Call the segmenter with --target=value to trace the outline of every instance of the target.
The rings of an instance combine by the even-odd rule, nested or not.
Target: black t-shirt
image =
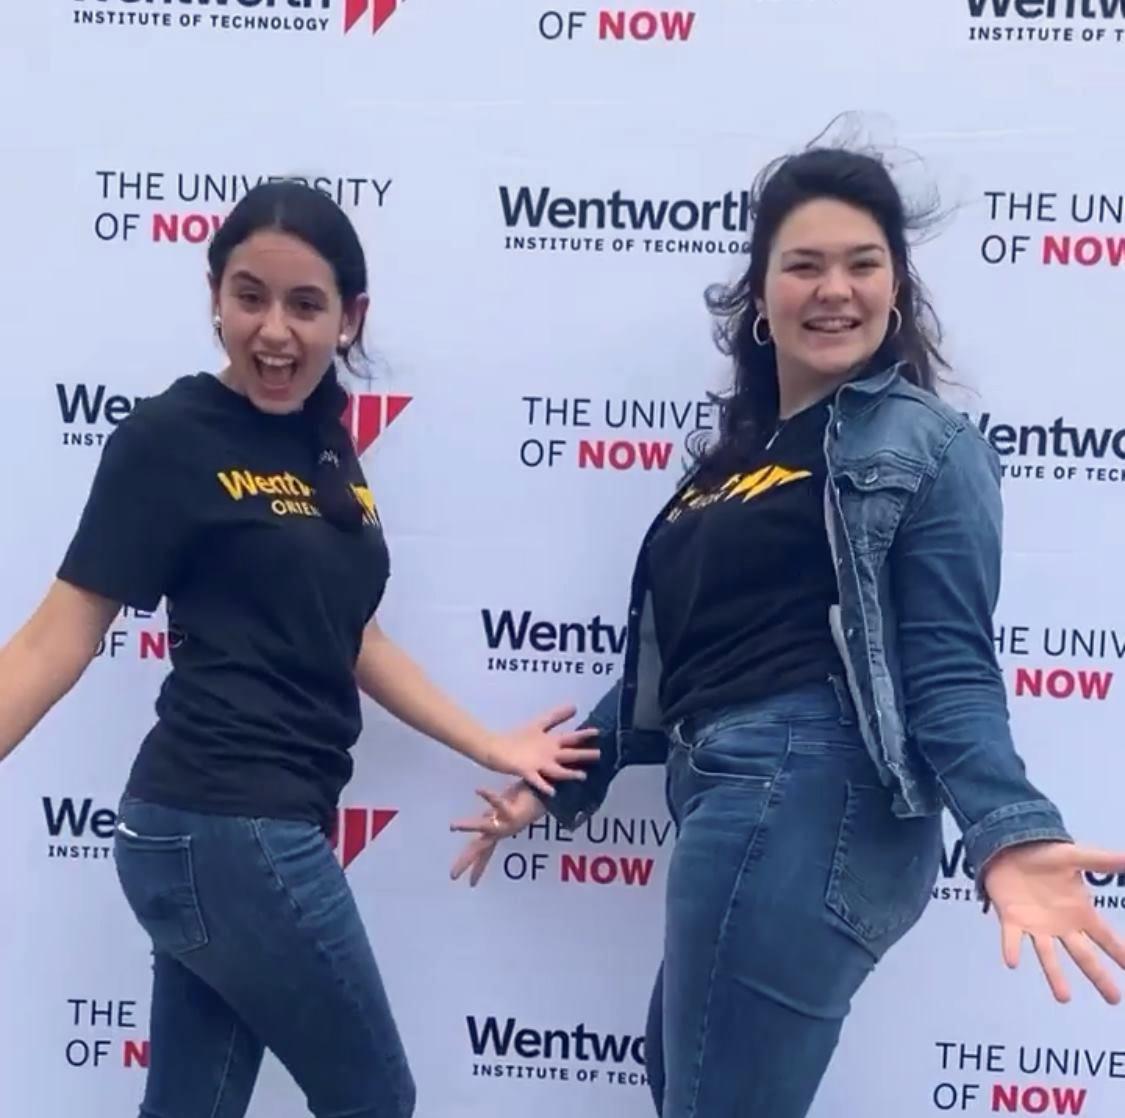
[[[844,670],[829,629],[829,607],[838,601],[838,592],[825,525],[824,500],[827,470],[822,446],[829,406],[827,400],[790,417],[769,446],[747,461],[744,469],[703,492],[689,486],[652,536],[648,554],[657,635],[662,655],[661,703],[667,723],[689,714],[749,702]]]
[[[315,454],[301,415],[273,416],[261,412],[209,373],[180,378],[159,395],[143,400],[108,438],[79,527],[58,572],[62,580],[149,612],[165,597],[169,621],[168,648],[172,668],[156,700],[157,722],[141,746],[128,783],[129,794],[190,810],[310,820],[330,829],[339,792],[352,775],[351,749],[362,727],[354,670],[365,626],[381,599],[389,574],[389,557],[373,499],[356,461],[348,480],[367,512],[361,532],[342,531],[320,517],[311,485]]]

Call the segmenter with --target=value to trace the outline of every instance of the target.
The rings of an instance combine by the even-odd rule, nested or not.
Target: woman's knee
[[[416,1083],[408,1069],[404,1069],[400,1083],[392,1096],[388,1097],[385,1092],[381,1092],[378,1100],[371,1106],[358,1110],[350,1108],[345,1111],[337,1109],[314,1111],[314,1118],[410,1118],[414,1115],[417,1101]]]

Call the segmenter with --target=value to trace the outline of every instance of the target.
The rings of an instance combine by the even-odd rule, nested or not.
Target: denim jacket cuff
[[[533,785],[528,785],[545,807],[549,815],[553,818],[566,830],[574,831],[595,814],[602,804],[604,797],[597,794],[597,788],[587,788],[589,780],[580,782],[561,782],[555,786],[555,794],[549,797]]]
[[[983,884],[984,872],[989,862],[1001,851],[1012,846],[1035,841],[1075,841],[1066,829],[1060,812],[1049,800],[1041,799],[1008,805],[993,812],[964,833],[963,839],[966,858],[973,870],[978,895],[984,900],[986,896]]]

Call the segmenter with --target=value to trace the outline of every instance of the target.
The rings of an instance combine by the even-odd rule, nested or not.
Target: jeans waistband
[[[745,724],[829,720],[848,725],[857,724],[857,713],[846,681],[837,676],[829,676],[824,681],[805,684],[783,692],[743,704],[732,704],[721,708],[689,714],[675,723],[670,730],[690,740],[706,729],[720,722],[735,721]]]

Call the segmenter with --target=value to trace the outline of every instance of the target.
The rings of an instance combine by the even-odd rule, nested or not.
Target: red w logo
[[[413,397],[402,395],[391,395],[357,394],[350,396],[341,419],[356,447],[357,454],[362,455],[405,408]]]
[[[375,840],[397,814],[396,809],[371,809],[348,807],[337,811],[336,824],[329,838],[331,847],[337,854],[343,868],[347,868],[371,842]]]
[[[405,0],[345,0],[344,25],[345,34],[350,32],[361,18],[371,9],[373,25],[372,34],[377,33],[396,10],[400,2],[405,2]]]

